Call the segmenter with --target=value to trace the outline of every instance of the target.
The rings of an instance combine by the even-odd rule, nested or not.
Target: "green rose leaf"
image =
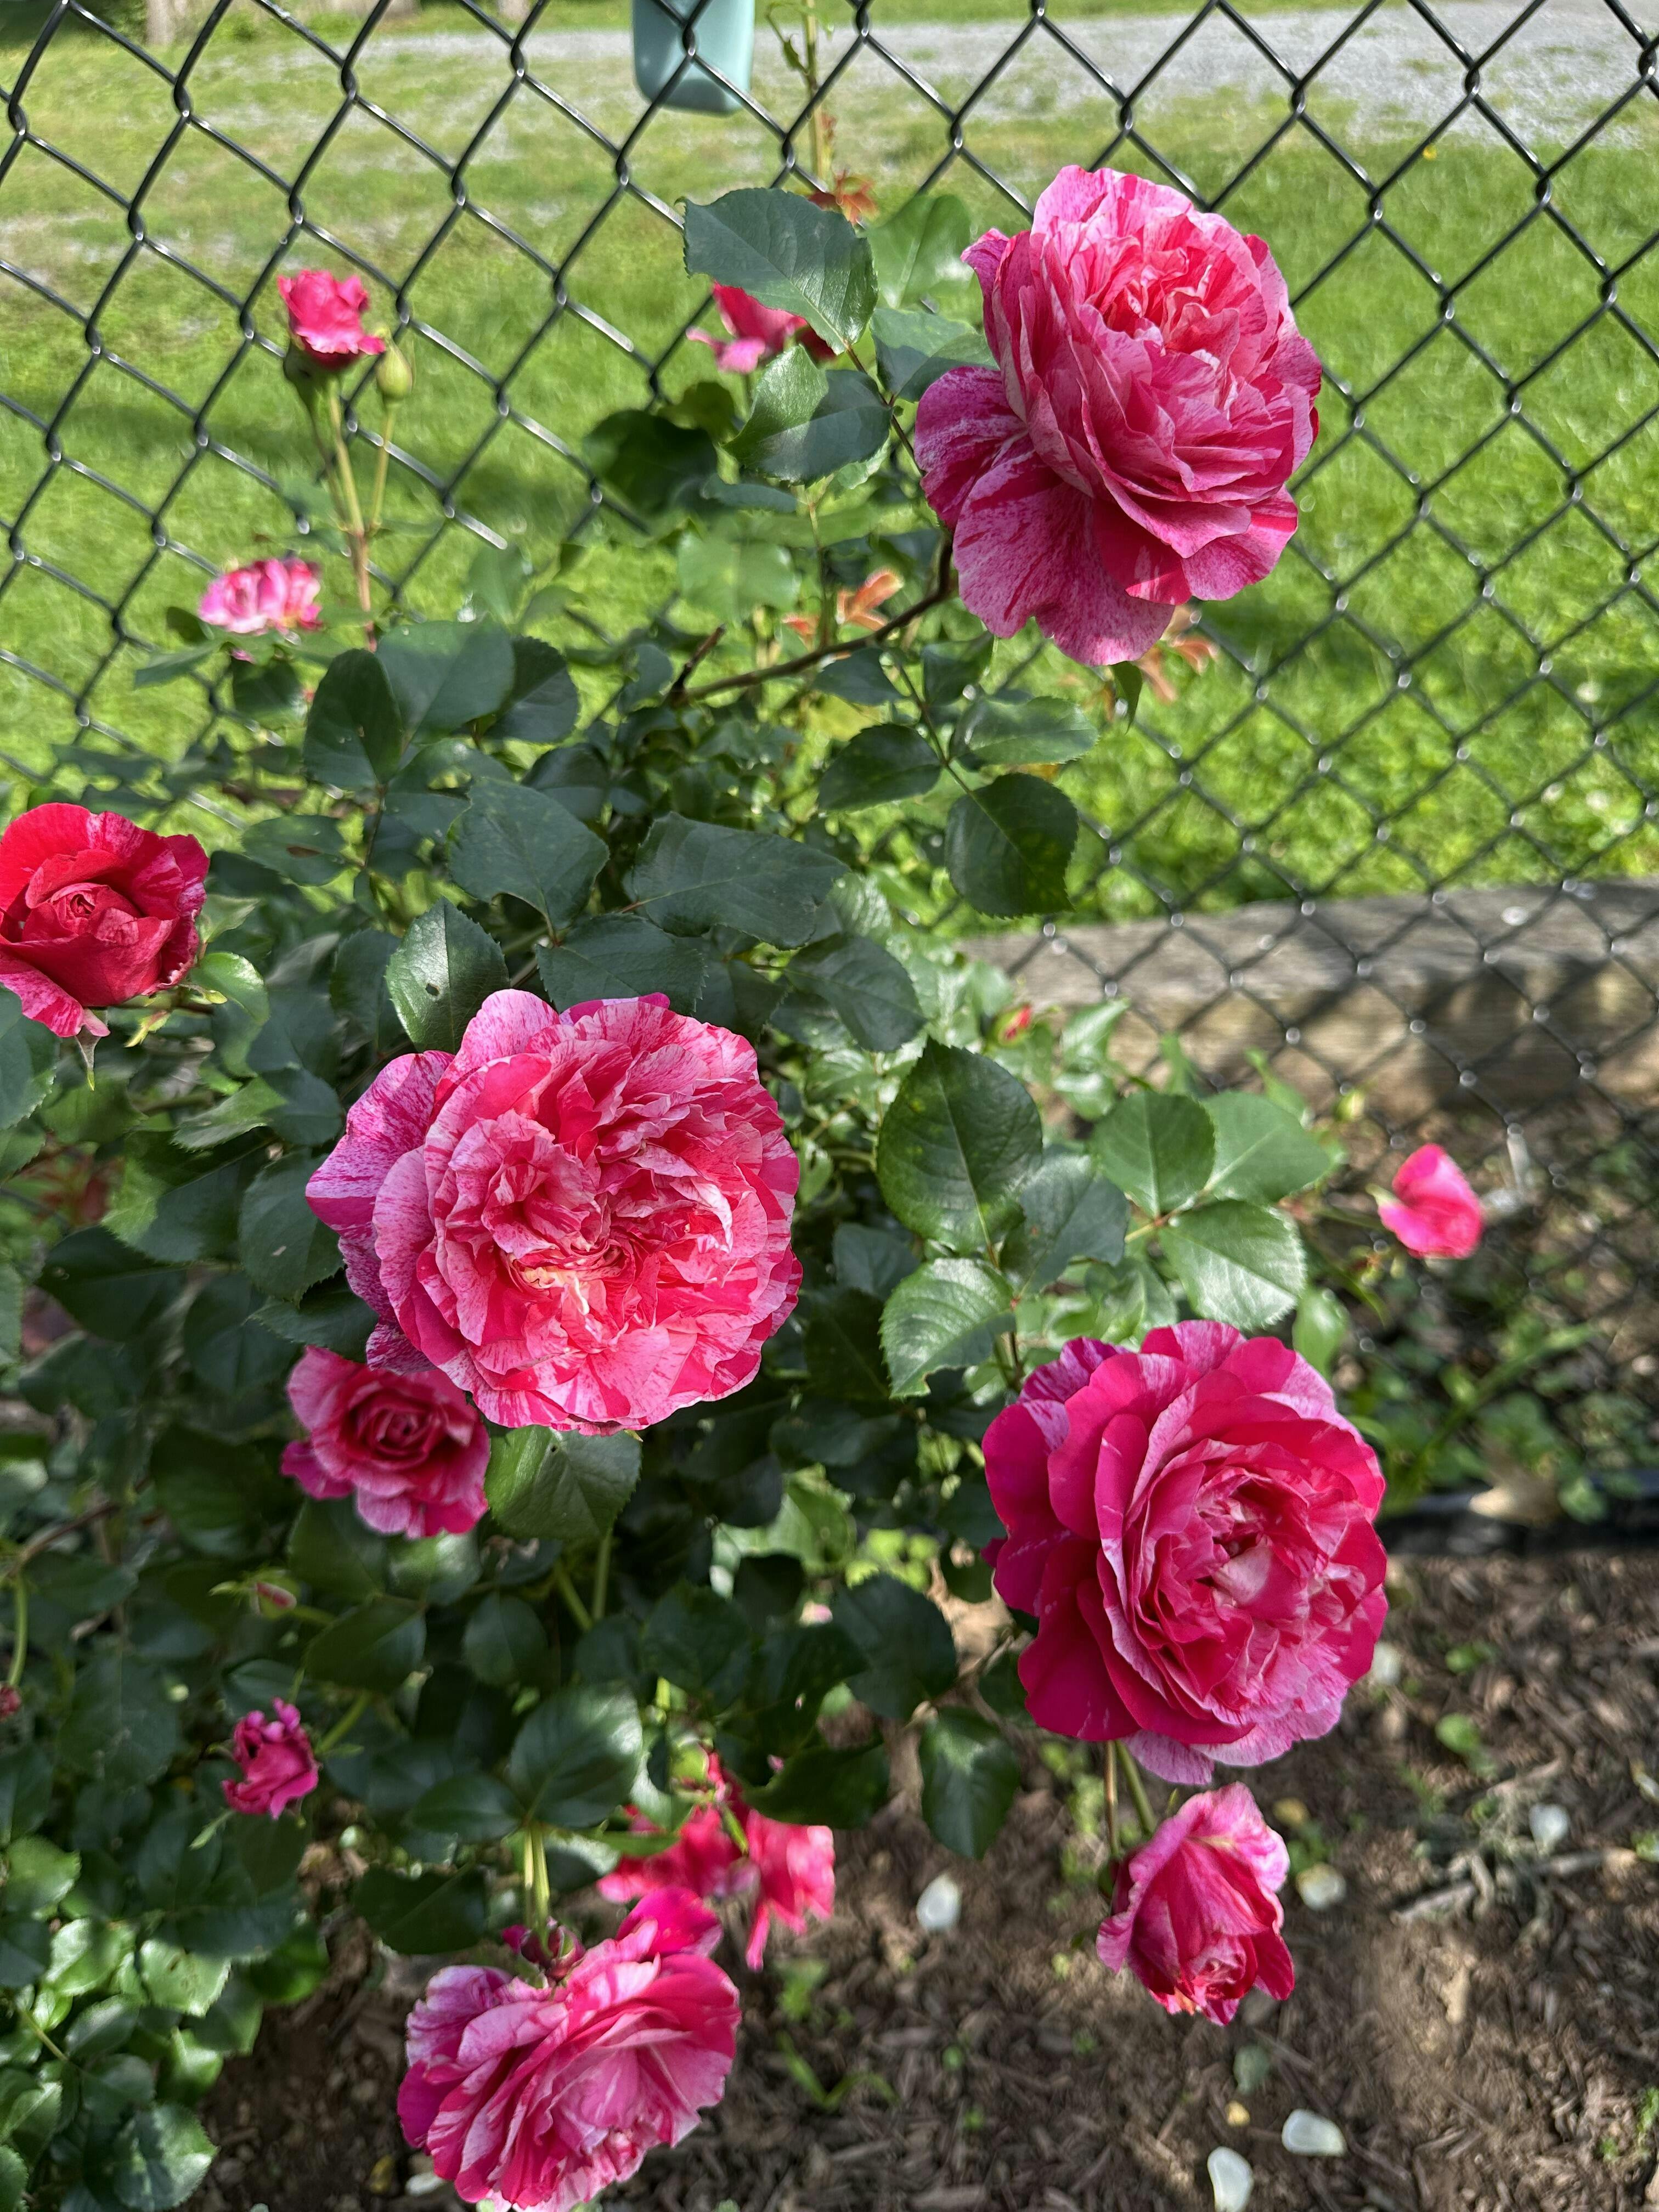
[[[103,1644],[77,1671],[73,1698],[57,1743],[58,1759],[72,1771],[116,1790],[149,1784],[166,1770],[181,1744],[178,1707],[168,1697],[165,1682],[157,1670],[115,1644]]]
[[[873,805],[898,803],[932,792],[940,772],[939,759],[933,745],[921,730],[887,723],[861,732],[834,754],[818,785],[818,804],[824,811],[849,811]]]
[[[933,1834],[952,1850],[978,1860],[998,1835],[1020,1784],[1019,1762],[1013,1750],[991,1721],[958,1707],[946,1707],[923,1729],[919,1742],[923,1816]]]
[[[681,427],[647,410],[621,410],[601,421],[582,439],[583,455],[598,477],[632,509],[649,521],[689,502],[717,470],[717,451],[706,429]]]
[[[1102,732],[1074,702],[1060,697],[1043,696],[1024,700],[989,699],[976,702],[957,738],[962,753],[976,767],[1010,766],[1024,763],[1060,763],[1083,756],[1093,749]]]
[[[424,622],[392,629],[380,641],[376,656],[381,664],[408,731],[416,734],[450,733],[495,712],[508,696],[515,675],[513,646],[502,628],[493,620],[464,623],[451,621]]]
[[[718,1711],[731,1704],[742,1689],[747,1669],[750,1636],[747,1620],[738,1605],[708,1588],[681,1582],[659,1601],[644,1623],[641,1642],[641,1665],[648,1674],[657,1674]]]
[[[981,1054],[929,1041],[883,1119],[876,1153],[882,1194],[897,1218],[920,1234],[944,1243],[978,1250],[994,1243],[1018,1213],[1018,1188],[1042,1154],[1041,1116],[1028,1092],[1013,1075]]]
[[[878,1736],[860,1745],[834,1748],[821,1741],[811,1741],[789,1759],[770,1784],[746,1792],[748,1802],[766,1817],[799,1826],[820,1824],[842,1829],[865,1826],[887,1801],[890,1784],[887,1753]]]
[[[52,1030],[23,1015],[20,1000],[12,990],[0,986],[0,1128],[12,1127],[40,1103],[51,1088],[58,1055],[58,1041]]]
[[[933,1259],[905,1278],[889,1297],[882,1316],[881,1340],[896,1395],[920,1395],[927,1376],[938,1368],[967,1369],[991,1357],[994,1336],[1012,1324],[1012,1301],[1009,1286],[994,1268],[975,1258]]]
[[[826,477],[844,466],[870,459],[883,449],[891,427],[891,417],[879,392],[860,372],[823,369],[799,347],[792,347],[773,359],[757,381],[751,414],[732,447],[740,465],[781,482],[804,483]]]
[[[558,1539],[573,1547],[596,1541],[611,1527],[638,1480],[641,1460],[640,1439],[630,1434],[599,1437],[528,1426],[495,1437],[484,1484],[491,1514],[510,1534],[526,1539]]]
[[[425,1645],[425,1620],[418,1606],[391,1596],[377,1596],[350,1610],[314,1638],[307,1652],[307,1670],[320,1680],[389,1695],[420,1665]]]
[[[415,1826],[432,1834],[454,1838],[462,1843],[489,1843],[500,1840],[520,1826],[523,1813],[507,1786],[490,1775],[472,1774],[456,1777],[436,1784],[416,1801],[410,1817]]]
[[[834,1621],[860,1649],[865,1665],[848,1682],[854,1695],[882,1717],[907,1722],[920,1703],[942,1696],[956,1680],[957,1656],[949,1625],[931,1600],[895,1577],[879,1572],[836,1592],[831,1604]]]
[[[799,574],[787,550],[781,545],[741,542],[726,537],[702,538],[684,537],[676,556],[679,592],[689,603],[728,625],[745,620],[757,605],[785,611],[795,605],[799,591]]]
[[[1115,1264],[1122,1259],[1128,1212],[1124,1194],[1087,1154],[1051,1151],[1019,1189],[1022,1223],[1010,1236],[1001,1255],[1004,1266],[1022,1296],[1055,1280],[1073,1261],[1086,1259]]]
[[[1340,1301],[1330,1291],[1316,1284],[1310,1284],[1303,1291],[1297,1305],[1291,1335],[1293,1348],[1322,1374],[1330,1377],[1339,1352],[1348,1334],[1348,1316]]]
[[[214,2146],[192,2113],[178,2105],[161,2103],[136,2113],[121,2129],[108,2160],[107,2171],[120,2203],[132,2212],[168,2212],[185,2203],[204,2177],[216,2154]]]
[[[399,760],[404,736],[403,716],[381,654],[354,648],[335,657],[322,674],[307,718],[302,757],[306,773],[313,781],[345,790],[387,782]]]
[[[872,1052],[892,1052],[910,1040],[922,1026],[924,1018],[909,973],[891,953],[866,936],[844,936],[817,942],[791,960],[786,981],[824,1000],[858,1044]]]
[[[468,1023],[488,996],[507,985],[507,974],[501,947],[447,899],[440,899],[411,925],[386,969],[386,987],[408,1036],[418,1049],[456,1050]]]
[[[538,908],[554,929],[574,919],[586,903],[593,883],[608,856],[608,846],[551,794],[532,787],[491,781],[475,782],[469,805],[451,835],[448,845],[449,872],[460,887],[481,900],[507,894]]]
[[[629,897],[653,923],[672,933],[693,934],[721,927],[736,930],[764,944],[792,947],[805,944],[819,925],[821,906],[845,866],[835,857],[782,837],[702,822],[669,813],[657,817],[627,881]]]
[[[1190,1098],[1155,1092],[1137,1092],[1118,1102],[1096,1127],[1090,1139],[1093,1154],[1108,1176],[1146,1213],[1157,1217],[1168,1214],[1194,1200],[1210,1181],[1215,1158],[1215,1126],[1202,1107]]]
[[[123,1342],[138,1336],[181,1294],[187,1279],[179,1271],[137,1254],[100,1225],[72,1231],[53,1247],[39,1275],[40,1286],[52,1297],[90,1334]]]
[[[667,996],[674,1011],[730,1027],[736,1019],[731,979],[725,963],[707,938],[674,936],[637,915],[614,914],[593,916],[577,923],[556,947],[538,946],[536,957],[540,980],[552,1003],[561,1009],[600,998],[635,997],[657,991]]]
[[[896,399],[915,401],[940,377],[952,368],[966,365],[991,367],[994,361],[981,329],[934,313],[884,306],[874,311],[872,327],[882,380]]]
[[[979,911],[990,916],[1011,916],[1063,911],[1069,904],[1066,878],[1079,825],[1076,810],[1064,793],[1037,777],[1009,774],[956,799],[946,822],[945,867],[954,887]]]
[[[866,323],[876,303],[877,289],[869,241],[834,210],[819,208],[803,197],[781,190],[742,187],[706,204],[686,203],[684,256],[687,270],[742,289],[765,305],[800,315],[836,352],[847,352]]]
[[[481,1869],[460,1873],[430,1871],[410,1876],[384,1868],[373,1868],[358,1881],[352,1892],[352,1904],[375,1935],[392,1950],[409,1955],[434,1954],[466,1949],[483,1935],[486,1912],[486,1880]]]
[[[1272,1100],[1251,1092],[1225,1092],[1202,1102],[1215,1129],[1215,1160],[1208,1188],[1212,1197],[1271,1203],[1310,1187],[1329,1171],[1332,1164],[1323,1147],[1304,1127],[1298,1118]]]
[[[1289,1218],[1262,1206],[1226,1199],[1207,1204],[1165,1227],[1162,1233],[1163,1246],[1195,1312],[1202,1317],[1229,1323],[1249,1334],[1270,1328],[1296,1304],[1306,1282],[1306,1255],[1299,1233]]]
[[[972,280],[962,259],[973,235],[973,222],[965,203],[951,193],[913,196],[890,217],[867,234],[879,295],[890,309],[909,306],[942,288],[960,287]]]
[[[477,1607],[467,1624],[462,1641],[462,1656],[469,1669],[482,1681],[494,1687],[510,1687],[532,1678],[548,1653],[548,1639],[536,1611],[525,1600],[501,1592],[489,1592]]]
[[[509,701],[490,729],[491,738],[543,745],[559,744],[574,730],[580,711],[579,695],[562,653],[538,638],[520,635],[512,640],[514,670]]]
[[[615,1687],[582,1686],[558,1689],[531,1711],[518,1732],[508,1758],[507,1778],[526,1816],[577,1829],[591,1827],[608,1818],[633,1792],[645,1748],[638,1707],[633,1693]]]
[[[239,1251],[244,1273],[258,1289],[273,1297],[295,1301],[312,1285],[336,1273],[341,1263],[337,1237],[315,1216],[305,1198],[306,1187],[316,1164],[312,1156],[293,1153],[260,1170],[244,1193],[239,1215]]]
[[[101,1224],[126,1244],[156,1261],[179,1263],[232,1256],[235,1245],[240,1200],[246,1187],[263,1163],[260,1153],[242,1149],[228,1159],[224,1154],[193,1154],[174,1146],[161,1130],[137,1130],[125,1138],[124,1177]]]

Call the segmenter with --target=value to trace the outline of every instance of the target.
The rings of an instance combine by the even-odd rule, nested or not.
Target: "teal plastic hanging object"
[[[672,107],[720,115],[736,112],[741,102],[721,78],[746,94],[750,88],[754,40],[755,0],[709,0],[698,12],[690,0],[631,0],[634,66],[637,86],[645,97]],[[698,56],[720,74],[718,77],[694,62],[684,68],[686,26],[690,20]]]

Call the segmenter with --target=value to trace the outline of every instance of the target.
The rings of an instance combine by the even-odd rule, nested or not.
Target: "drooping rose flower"
[[[687,337],[712,349],[717,368],[735,374],[747,374],[783,351],[797,337],[816,361],[832,359],[833,352],[802,318],[788,311],[768,307],[739,288],[715,283],[710,289],[727,333],[724,337],[692,326]]]
[[[1413,1255],[1463,1258],[1473,1253],[1481,1240],[1483,1222],[1480,1201],[1449,1154],[1431,1143],[1418,1148],[1402,1163],[1393,1181],[1394,1201],[1380,1200],[1377,1212],[1383,1224]]]
[[[486,1425],[460,1389],[436,1370],[408,1376],[363,1365],[321,1347],[307,1347],[289,1377],[289,1399],[308,1435],[286,1446],[282,1468],[314,1498],[354,1497],[358,1514],[370,1528],[422,1540],[444,1532],[461,1534],[474,1527],[486,1509],[483,1478],[490,1446]]]
[[[259,635],[276,630],[295,632],[320,627],[320,572],[313,564],[296,556],[262,559],[227,571],[216,577],[199,600],[198,611],[202,621],[237,635]]]
[[[286,309],[290,336],[310,368],[323,374],[342,372],[359,357],[378,356],[385,351],[386,339],[364,331],[362,319],[370,300],[362,280],[355,274],[340,280],[326,270],[306,270],[278,279],[278,289]]]
[[[1150,1332],[1139,1352],[1080,1339],[1028,1377],[1018,1401],[993,1422],[983,1445],[992,1499],[1009,1535],[990,1548],[998,1593],[1040,1624],[1018,1667],[1037,1725],[1087,1741],[1123,1739],[1141,1764],[1173,1783],[1207,1783],[1214,1760],[1253,1766],[1334,1727],[1348,1685],[1366,1672],[1386,1609],[1383,1550],[1372,1526],[1384,1489],[1375,1453],[1335,1407],[1330,1387],[1307,1362],[1277,1340],[1195,1320]]]
[[[835,1909],[835,1852],[833,1832],[825,1826],[803,1826],[773,1820],[750,1808],[712,1753],[708,1759],[707,1784],[713,1797],[687,1817],[672,1845],[649,1857],[623,1860],[596,1885],[600,1893],[614,1902],[648,1895],[661,1889],[683,1887],[708,1900],[750,1894],[755,1901],[745,1956],[751,1970],[760,1967],[774,1919],[800,1934],[810,1918],[828,1919]],[[635,1833],[656,1833],[653,1824],[635,1811],[629,1822]],[[729,1808],[743,1835],[739,1844],[721,1809]]]
[[[261,1711],[252,1711],[238,1722],[233,1734],[233,1754],[244,1776],[240,1782],[226,1781],[222,1786],[226,1802],[233,1810],[244,1814],[279,1817],[289,1804],[307,1795],[318,1784],[319,1773],[313,1751],[297,1709],[279,1698],[272,1702],[273,1718],[267,1720]]]
[[[1114,172],[1064,168],[1037,202],[1031,229],[1012,239],[989,231],[964,256],[982,284],[985,330],[997,367],[958,367],[935,381],[919,403],[915,445],[929,501],[954,535],[962,599],[998,636],[1012,635],[1031,618],[1071,658],[1091,665],[1134,659],[1152,647],[1184,599],[1230,598],[1270,572],[1297,524],[1297,508],[1285,485],[1310,451],[1316,429],[1317,359],[1292,322],[1285,283],[1267,247],[1169,187]]]
[[[672,1012],[660,996],[588,1003],[561,1013],[521,990],[495,993],[471,1021],[456,1054],[429,1051],[392,1061],[349,1111],[346,1134],[307,1185],[313,1209],[341,1235],[349,1283],[383,1318],[368,1343],[369,1363],[413,1374],[437,1366],[494,1422],[603,1433],[650,1425],[682,1407],[726,1396],[753,1378],[764,1342],[792,1311],[801,1272],[788,1240],[799,1167],[775,1103],[758,1079],[754,1048],[730,1031]]]
[[[679,2142],[696,2123],[699,2110],[720,2101],[733,2055],[739,2008],[735,1987],[707,1954],[719,1937],[719,1922],[684,1891],[657,1892],[626,1917],[615,1940],[559,1952],[556,1936],[547,1986],[477,1965],[444,1968],[434,1977],[408,2020],[409,2070],[399,2089],[398,2112],[406,2136],[465,2202],[529,2212],[568,2212],[635,2172],[649,2148]]]
[[[114,812],[94,813],[77,805],[54,802],[30,809],[13,821],[0,837],[0,983],[17,994],[25,1013],[62,1036],[106,1035],[106,1026],[88,1009],[121,1005],[179,981],[194,962],[198,948],[196,919],[204,899],[208,856],[194,836],[155,835]]]
[[[1281,1838],[1266,1825],[1248,1788],[1237,1784],[1188,1798],[1118,1870],[1112,1913],[1098,1930],[1097,1954],[1110,1969],[1133,1971],[1160,2005],[1170,2014],[1200,2013],[1223,2025],[1231,2021],[1243,1996],[1259,1984],[1277,2001],[1290,1996],[1295,1978],[1292,1959],[1280,1933],[1284,1915],[1277,1894],[1288,1872],[1288,1855]]]

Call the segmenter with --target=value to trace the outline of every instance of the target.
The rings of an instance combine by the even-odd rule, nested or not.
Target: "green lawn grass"
[[[1316,102],[1313,117],[1389,188],[1374,225],[1364,186],[1284,111],[1162,100],[1150,94],[1119,163],[1155,172],[1148,143],[1273,246],[1330,375],[1299,542],[1268,582],[1212,615],[1230,659],[1066,775],[1128,861],[1087,896],[1109,914],[1154,910],[1153,892],[1211,908],[1282,893],[1291,878],[1331,895],[1659,868],[1656,610],[1631,570],[1650,551],[1659,430],[1659,265],[1638,252],[1659,223],[1655,136],[1587,146],[1559,173],[1544,210],[1528,167],[1494,139],[1448,138],[1431,161]],[[0,645],[64,687],[0,667],[0,750],[33,771],[89,717],[171,752],[201,723],[187,688],[134,694],[135,647],[109,657],[111,606],[134,638],[158,638],[168,603],[193,600],[204,580],[177,547],[224,562],[295,543],[287,505],[223,456],[234,453],[278,481],[307,473],[308,451],[275,357],[248,342],[240,317],[276,336],[276,269],[327,260],[336,239],[369,264],[380,314],[396,295],[435,336],[412,340],[418,387],[397,435],[426,474],[394,471],[395,512],[430,529],[451,507],[546,560],[586,509],[586,482],[568,455],[595,419],[619,406],[708,374],[708,355],[674,339],[702,299],[659,206],[776,173],[776,143],[752,118],[657,115],[618,161],[604,142],[512,76],[507,54],[445,41],[457,11],[378,31],[356,64],[359,103],[343,111],[338,63],[248,9],[229,15],[190,76],[187,125],[167,81],[92,33],[55,40],[22,99],[30,130],[89,174],[26,146],[0,184],[0,252],[31,283],[0,276],[0,511],[25,557],[0,594]],[[1018,219],[984,169],[1030,197],[1064,161],[1098,161],[1116,127],[1109,102],[1069,97],[1055,47],[1032,41],[994,106],[969,118],[970,161],[951,159],[945,122],[870,56],[836,88],[837,157],[872,179],[884,209],[936,175],[987,222]],[[596,613],[620,628],[672,591],[668,562],[601,548],[583,572]],[[457,530],[386,541],[417,609],[450,605],[477,541]],[[630,82],[611,62],[561,64],[555,89],[599,131],[620,141],[638,113]],[[568,0],[561,21],[610,22],[612,0]],[[1566,225],[1619,276],[1615,308]],[[788,81],[764,59],[759,94],[781,108]],[[1454,288],[1450,320],[1425,267]],[[140,194],[138,243],[121,204]],[[295,200],[316,236],[291,235]]]

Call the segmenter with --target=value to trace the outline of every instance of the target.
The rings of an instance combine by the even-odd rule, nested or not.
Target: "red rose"
[[[311,368],[325,374],[342,372],[357,357],[383,354],[386,341],[363,330],[362,317],[369,302],[368,291],[355,274],[341,281],[326,270],[307,270],[278,279],[278,289],[285,306],[291,337]]]
[[[1471,1255],[1481,1240],[1483,1224],[1481,1203],[1455,1161],[1438,1146],[1426,1145],[1414,1151],[1401,1164],[1393,1181],[1394,1200],[1382,1200],[1377,1210],[1383,1224],[1413,1255],[1462,1258]]]
[[[319,1346],[307,1349],[288,1379],[290,1403],[309,1434],[285,1448],[282,1468],[311,1496],[325,1499],[354,1495],[358,1515],[377,1531],[421,1539],[471,1529],[485,1511],[483,1476],[490,1447],[484,1424],[462,1392],[435,1370],[410,1376],[368,1367]]]
[[[243,1780],[223,1784],[225,1802],[233,1810],[246,1814],[279,1817],[289,1804],[306,1796],[318,1784],[319,1772],[310,1741],[296,1708],[279,1698],[273,1700],[273,1718],[267,1720],[261,1711],[252,1711],[237,1723],[233,1739],[233,1755],[242,1770]]]
[[[199,950],[196,919],[204,899],[208,856],[191,836],[161,836],[115,813],[93,813],[76,804],[51,803],[27,811],[0,835],[0,983],[17,994],[25,1013],[62,1036],[106,1035],[106,1026],[88,1010],[127,1003],[180,980]]]
[[[1243,1997],[1258,1983],[1281,2002],[1291,1993],[1295,1978],[1291,1954],[1279,1933],[1284,1915],[1277,1896],[1289,1868],[1283,1840],[1266,1826],[1248,1789],[1236,1784],[1188,1799],[1118,1871],[1113,1914],[1098,1931],[1097,1954],[1109,1968],[1133,1971],[1160,2005],[1171,2014],[1200,2012],[1223,2025],[1231,2020]]]
[[[1347,1686],[1367,1670],[1385,1612],[1383,1550],[1373,1527],[1384,1486],[1374,1452],[1337,1409],[1328,1384],[1280,1341],[1195,1320],[1150,1332],[1139,1352],[1080,1339],[1028,1378],[1018,1401],[992,1423],[983,1446],[992,1498],[1009,1536],[992,1547],[996,1588],[1007,1604],[1038,1617],[1038,1633],[1019,1662],[1032,1719],[1048,1730],[1087,1741],[1127,1740],[1133,1756],[1171,1783],[1207,1783],[1215,1761],[1256,1765],[1334,1726]]]

